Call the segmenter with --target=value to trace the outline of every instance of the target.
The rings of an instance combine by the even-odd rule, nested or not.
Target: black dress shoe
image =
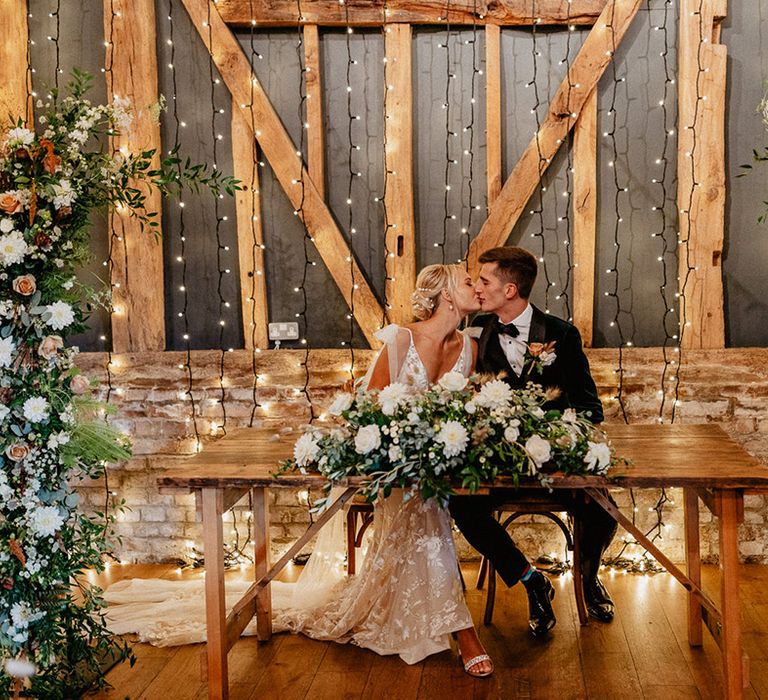
[[[555,590],[548,578],[536,570],[525,584],[528,597],[529,607],[529,626],[533,635],[537,637],[544,635],[556,625],[556,619],[550,602],[554,598]]]
[[[585,582],[584,594],[588,614],[599,621],[604,622],[611,622],[614,617],[614,604],[607,591],[599,578],[595,576],[591,581]]]

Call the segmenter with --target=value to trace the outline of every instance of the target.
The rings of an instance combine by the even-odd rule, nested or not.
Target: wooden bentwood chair
[[[573,524],[573,532],[558,514],[563,511],[562,505],[544,496],[540,497],[530,495],[503,503],[496,509],[495,516],[501,523],[503,528],[507,529],[520,517],[531,515],[539,515],[549,519],[557,525],[565,537],[567,549],[572,552],[572,568],[574,592],[580,625],[587,625],[587,615],[580,564],[580,553],[577,534],[579,526],[578,518],[569,518]],[[477,589],[482,589],[488,575],[488,587],[483,621],[485,625],[491,625],[495,602],[496,584],[496,572],[491,562],[483,556],[478,574],[476,585]],[[509,515],[502,520],[505,514]]]

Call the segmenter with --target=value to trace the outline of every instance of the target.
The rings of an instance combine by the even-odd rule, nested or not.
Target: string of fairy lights
[[[182,323],[182,336],[184,351],[184,360],[179,366],[186,379],[186,389],[180,392],[180,399],[189,403],[190,414],[186,421],[191,424],[194,440],[193,447],[196,452],[202,448],[201,436],[198,421],[198,410],[193,392],[193,375],[189,319],[187,314],[189,306],[188,291],[187,232],[185,213],[185,201],[181,198],[174,210],[177,214],[178,226],[178,254],[175,260],[180,267],[181,284],[177,287],[181,297],[180,310],[176,312]],[[168,43],[170,54],[167,66],[171,79],[172,92],[171,99],[171,112],[174,128],[174,143],[180,143],[181,135],[187,124],[179,115],[177,74],[175,68],[176,53],[175,32],[176,0],[169,0],[167,20],[168,20]]]
[[[259,266],[263,259],[264,243],[258,239],[257,234],[260,218],[260,214],[257,205],[257,197],[260,193],[256,184],[259,180],[259,168],[261,164],[258,158],[258,147],[255,140],[258,133],[255,111],[255,79],[249,81],[250,101],[248,105],[250,130],[254,138],[251,161],[250,186],[252,190],[249,200],[251,207],[249,221],[251,240],[251,282],[248,299],[251,310],[250,328],[244,328],[244,335],[250,333],[252,382],[251,389],[252,406],[248,427],[253,427],[258,410],[262,407],[258,399],[259,379],[257,358],[261,351],[257,341],[256,292],[259,277],[263,276],[264,272]],[[256,61],[263,59],[263,55],[256,50],[255,38],[256,30],[256,22],[253,18],[250,23],[249,40],[249,52],[251,69],[253,72]],[[254,11],[253,0],[249,0],[249,7],[251,18]]]
[[[445,37],[438,47],[445,50],[445,71],[446,77],[444,98],[441,106],[445,115],[445,154],[444,177],[443,206],[442,239],[434,245],[440,249],[442,265],[446,263],[446,247],[448,240],[450,221],[455,220],[456,215],[451,213],[450,209],[451,177],[451,166],[458,164],[458,160],[452,157],[451,146],[451,138],[458,136],[452,129],[452,110],[451,91],[452,81],[456,78],[455,69],[451,64],[451,49],[452,29],[450,21],[451,2],[447,0],[445,8]]]
[[[396,251],[389,248],[390,233],[397,228],[397,223],[391,221],[387,202],[388,194],[389,178],[397,173],[389,161],[389,106],[390,84],[388,71],[394,69],[386,55],[387,35],[391,30],[387,23],[388,15],[388,9],[386,0],[383,1],[382,8],[382,40],[385,48],[383,60],[383,79],[382,132],[383,168],[382,189],[375,199],[381,204],[383,223],[384,279],[384,302],[382,306],[382,316],[381,325],[385,326],[389,321],[389,312],[392,308],[387,297],[389,285],[397,281],[394,277],[390,276],[389,269],[389,261],[396,257]]]
[[[309,363],[311,350],[308,340],[308,303],[307,282],[310,269],[314,264],[310,252],[314,241],[306,226],[304,207],[306,194],[305,171],[303,161],[306,144],[306,136],[309,126],[306,109],[307,95],[306,75],[307,71],[304,43],[303,25],[304,19],[301,0],[296,0],[297,18],[297,36],[296,53],[300,72],[298,114],[300,139],[296,155],[299,160],[299,173],[293,184],[299,186],[299,200],[293,212],[301,223],[303,232],[302,245],[303,263],[300,282],[293,290],[300,295],[300,309],[295,315],[299,320],[301,338],[300,342],[304,347],[304,354],[299,366],[304,370],[304,383],[297,393],[304,396],[309,412],[309,422],[312,423],[317,417],[309,391],[310,378]]]

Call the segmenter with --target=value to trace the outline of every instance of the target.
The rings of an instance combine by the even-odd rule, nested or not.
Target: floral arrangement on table
[[[444,505],[456,484],[473,492],[501,475],[514,477],[516,485],[522,476],[536,477],[545,487],[551,483],[550,471],[559,470],[569,474],[604,475],[615,459],[603,433],[585,417],[570,408],[563,412],[544,408],[554,393],[535,385],[516,391],[500,378],[467,377],[451,371],[429,390],[416,392],[404,384],[394,383],[380,390],[338,395],[329,411],[340,419],[338,427],[322,430],[311,425],[296,442],[293,459],[281,463],[281,470],[319,471],[332,482],[360,476],[367,478],[362,492],[370,502],[398,487],[410,488],[409,494],[418,492],[423,499],[435,498]]]
[[[47,103],[39,102],[39,133],[24,127],[21,120],[0,131],[0,660],[0,697],[23,691],[35,697],[56,698],[73,697],[94,680],[103,685],[101,667],[107,660],[130,658],[129,647],[112,639],[105,626],[99,589],[85,585],[78,577],[87,569],[102,570],[102,561],[114,543],[110,532],[114,516],[105,502],[105,511],[89,515],[79,511],[78,482],[101,477],[107,464],[130,457],[129,440],[109,426],[104,417],[106,407],[91,397],[92,385],[74,364],[78,348],[64,346],[66,337],[85,328],[87,305],[99,302],[99,293],[79,283],[74,273],[89,257],[89,221],[94,210],[116,207],[125,215],[137,217],[149,232],[155,227],[154,213],[143,209],[148,186],[168,193],[183,185],[231,191],[237,184],[231,179],[188,162],[182,164],[175,150],[156,168],[152,166],[153,151],[126,155],[106,149],[106,138],[130,127],[131,106],[118,99],[111,105],[92,105],[85,97],[91,77],[76,70],[63,95],[53,91]]]

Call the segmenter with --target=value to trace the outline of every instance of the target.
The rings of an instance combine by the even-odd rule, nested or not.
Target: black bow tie
[[[515,338],[519,336],[520,332],[514,323],[509,323],[505,324],[497,319],[496,324],[496,329],[499,335],[507,335],[511,337],[511,338]]]

